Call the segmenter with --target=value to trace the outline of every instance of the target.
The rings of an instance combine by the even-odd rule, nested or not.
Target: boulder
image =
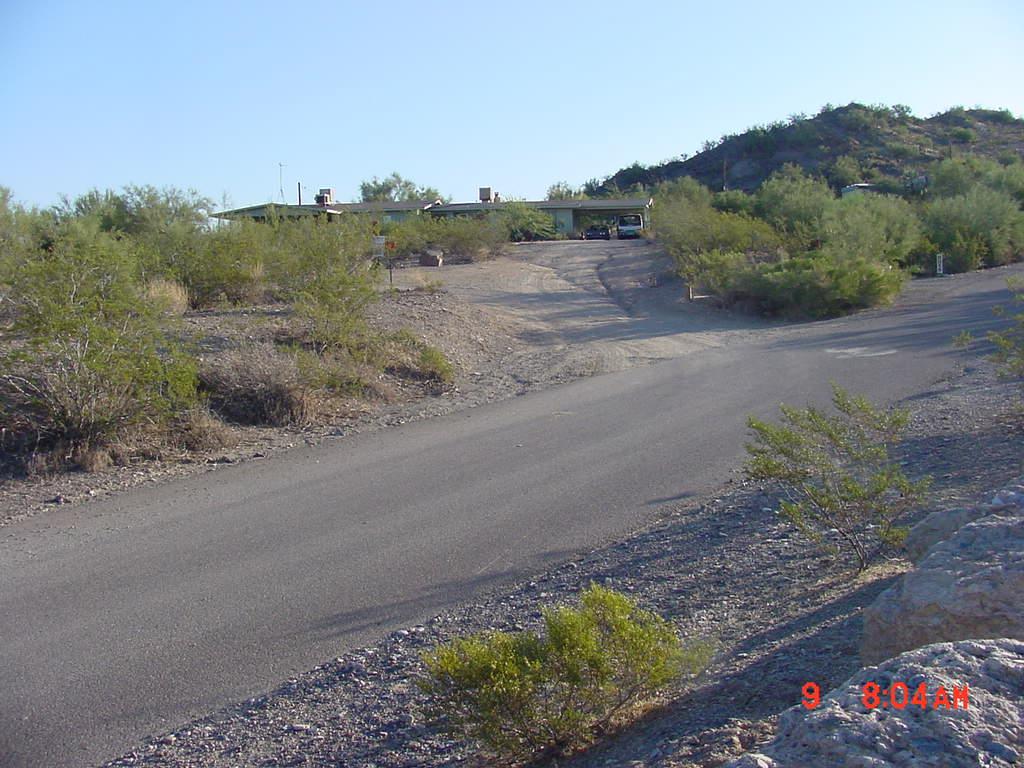
[[[931,548],[936,544],[951,537],[957,530],[968,523],[991,514],[1017,514],[1024,515],[1024,482],[1018,481],[999,491],[992,499],[990,503],[971,507],[936,511],[931,513],[911,529],[905,543],[905,550],[909,559],[915,563],[920,562]]]
[[[979,506],[939,510],[930,513],[910,530],[904,544],[906,555],[911,562],[918,564],[934,545],[949,538],[961,527],[982,517],[1010,509],[1005,505],[994,507],[990,505],[979,505]]]
[[[800,704],[782,713],[775,739],[759,751],[730,762],[726,768],[910,768],[978,768],[1011,768],[1024,760],[1024,722],[1021,715],[1021,703],[1024,699],[1024,642],[1007,638],[934,644],[905,653],[878,666],[866,667],[825,697],[815,709],[808,711]],[[909,703],[901,709],[892,705],[904,701],[901,693],[881,695],[876,708],[866,708],[863,686],[869,682],[891,691],[893,683],[905,683],[912,694],[923,683],[926,707]],[[966,705],[953,692],[967,687]],[[938,695],[940,686],[947,696]]]
[[[951,538],[932,547],[917,569],[909,573],[897,584],[883,592],[864,612],[864,632],[861,649],[863,663],[871,664],[910,649],[937,642],[976,638],[1009,637],[1024,640],[1024,524],[1024,517],[1016,514],[993,514],[962,526]]]

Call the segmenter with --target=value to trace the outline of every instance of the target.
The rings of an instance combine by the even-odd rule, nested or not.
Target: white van
[[[637,238],[641,236],[644,225],[642,214],[626,214],[618,216],[617,225],[617,235],[618,239]]]

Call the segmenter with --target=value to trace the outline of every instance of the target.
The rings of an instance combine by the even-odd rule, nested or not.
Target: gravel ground
[[[738,477],[717,496],[672,506],[658,523],[555,569],[391,635],[376,644],[331,660],[271,692],[162,735],[108,766],[470,766],[487,764],[471,747],[435,732],[422,713],[425,702],[413,682],[422,672],[419,654],[436,643],[476,630],[529,628],[538,625],[541,606],[573,601],[579,589],[594,581],[634,594],[641,604],[672,620],[683,636],[713,638],[720,649],[711,667],[698,680],[681,682],[639,723],[559,764],[575,766],[716,766],[771,736],[775,714],[799,701],[802,683],[815,680],[826,691],[857,670],[862,608],[909,567],[902,559],[883,560],[852,582],[775,516],[772,498]],[[1024,473],[1024,429],[1017,388],[997,379],[988,363],[981,363],[905,403],[914,416],[901,457],[910,476],[932,475],[935,480],[929,503],[914,515],[980,500]]]

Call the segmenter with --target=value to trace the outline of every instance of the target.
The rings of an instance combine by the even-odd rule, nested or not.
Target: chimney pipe
[[[298,205],[302,206],[301,186],[301,182],[297,182],[297,190],[298,194],[297,197],[298,201]]]

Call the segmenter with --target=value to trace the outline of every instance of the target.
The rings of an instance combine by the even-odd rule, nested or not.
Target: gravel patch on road
[[[674,689],[638,724],[561,764],[584,768],[595,766],[716,766],[771,736],[775,714],[799,701],[801,685],[812,680],[828,691],[857,670],[862,609],[910,566],[902,559],[885,560],[852,581],[776,516],[773,499],[737,476],[718,496],[668,506],[662,519],[629,537],[578,556],[575,560],[384,638],[375,645],[348,652],[265,694],[155,738],[108,766],[473,766],[482,762],[470,746],[442,736],[423,718],[424,700],[413,682],[422,672],[420,653],[435,644],[477,630],[530,628],[539,625],[541,606],[573,602],[578,591],[593,581],[630,593],[644,606],[670,618],[683,636],[713,638],[719,646],[714,663],[700,679]],[[914,416],[900,456],[910,476],[933,475],[935,482],[928,506],[917,511],[912,522],[933,510],[979,501],[1024,473],[1024,425],[1016,386],[997,380],[990,365],[982,363],[906,403]]]

